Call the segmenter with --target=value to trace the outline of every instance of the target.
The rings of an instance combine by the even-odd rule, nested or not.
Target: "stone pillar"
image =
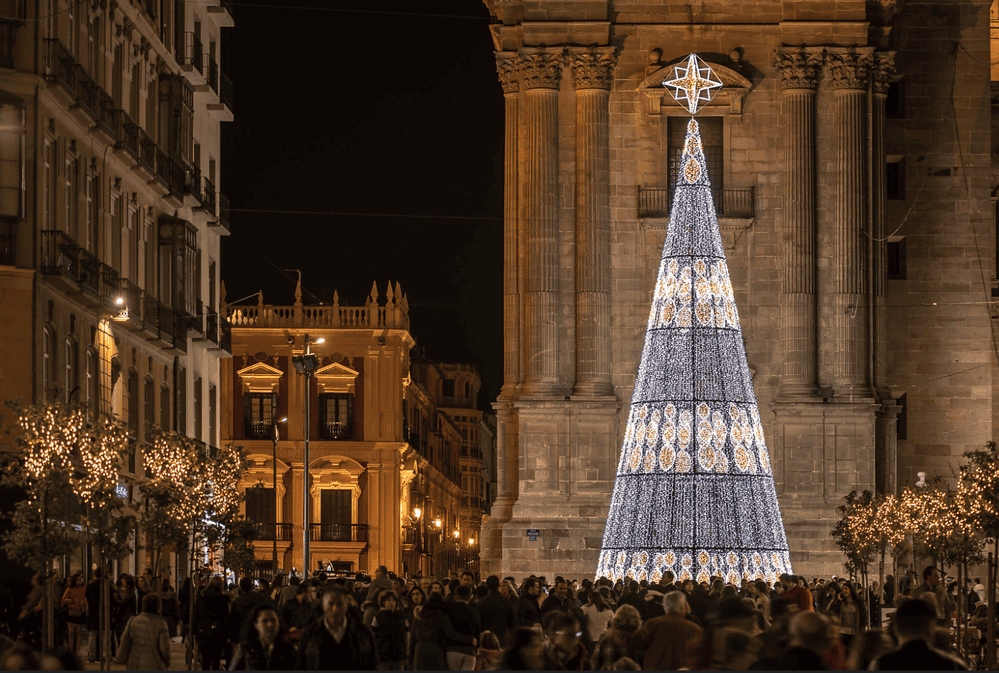
[[[815,93],[822,60],[822,48],[786,47],[777,50],[775,66],[780,74],[784,101],[786,176],[785,182],[783,268],[780,333],[784,359],[780,392],[781,397],[812,397],[816,390],[817,337],[816,310],[816,221]]]
[[[609,94],[616,62],[615,47],[594,47],[569,49],[569,62],[572,67],[576,92],[576,187],[575,200],[576,228],[575,234],[576,322],[576,381],[574,394],[584,396],[612,396],[610,327],[611,323],[610,220]]]
[[[866,133],[868,73],[873,61],[873,48],[851,48],[827,48],[830,85],[834,93],[837,153],[836,158],[836,215],[833,248],[834,283],[832,302],[835,329],[833,385],[836,396],[848,399],[871,396],[869,369],[870,337],[868,327],[866,254],[869,240],[866,235],[867,213]]]
[[[876,418],[875,451],[875,485],[878,492],[897,493],[897,419],[900,409],[895,403],[887,383],[887,347],[886,324],[887,266],[886,188],[885,179],[886,162],[885,141],[885,112],[888,87],[894,74],[894,52],[879,52],[874,55],[871,143],[872,229],[871,251],[873,278],[871,297],[873,301],[873,388],[880,405]]]
[[[518,126],[520,81],[519,76],[519,62],[516,52],[496,52],[497,70],[504,94],[505,110],[504,197],[504,373],[500,399],[512,399],[516,397],[518,386],[521,381],[521,342],[519,274],[518,189]]]
[[[558,247],[558,95],[565,58],[561,49],[523,48],[518,53],[521,65],[523,110],[522,139],[523,173],[518,203],[526,240],[526,254],[520,267],[525,274],[525,370],[522,394],[529,396],[549,396],[555,394],[557,385]]]
[[[887,93],[894,71],[894,52],[880,52],[875,55],[873,78],[872,123],[871,135],[872,141],[872,164],[871,168],[872,182],[872,253],[874,317],[874,388],[879,399],[891,398],[887,383],[887,343],[885,319],[885,310],[887,291],[887,271],[886,178],[885,122]]]

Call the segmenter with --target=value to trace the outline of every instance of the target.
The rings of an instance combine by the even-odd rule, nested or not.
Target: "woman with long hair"
[[[86,598],[86,588],[83,583],[81,574],[77,573],[68,579],[69,587],[65,589],[61,599],[61,605],[66,608],[67,639],[67,649],[74,653],[78,651],[80,645],[81,627],[85,622]]]
[[[138,596],[135,587],[135,579],[132,575],[125,574],[120,579],[120,588],[117,597],[118,608],[115,619],[115,626],[117,635],[120,638],[128,622],[139,613],[139,607]]]
[[[586,618],[588,630],[591,638],[594,642],[598,641],[608,629],[614,616],[614,612],[605,602],[599,592],[595,591],[589,591],[587,597],[588,603],[581,609]]]
[[[487,629],[480,634],[474,670],[495,670],[503,656],[503,652],[502,647],[496,635]]]
[[[261,602],[255,606],[243,628],[241,640],[234,654],[228,670],[290,670],[296,667],[294,646],[285,641],[283,626],[280,621],[277,611],[270,602]]]
[[[519,595],[516,588],[510,580],[503,580],[500,584],[499,589],[499,593],[510,602],[515,605],[519,599]]]
[[[285,575],[279,573],[274,579],[270,591],[269,596],[272,602],[276,605],[279,599],[281,593],[285,585]]]
[[[641,618],[636,608],[625,603],[615,612],[608,628],[597,642],[590,662],[592,671],[610,667],[621,658],[626,657],[639,662],[643,659],[643,652],[637,634],[641,624]]]
[[[418,585],[414,585],[407,595],[407,609],[413,617],[417,617],[419,612],[426,602],[426,596],[423,591]]]
[[[858,593],[852,582],[844,582],[840,594],[838,608],[840,637],[845,649],[849,651],[852,640],[858,634],[862,633],[868,626],[868,614],[863,600]]]

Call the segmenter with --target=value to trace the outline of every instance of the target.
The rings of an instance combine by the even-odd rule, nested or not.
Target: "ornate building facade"
[[[218,362],[226,347],[227,331],[217,312],[220,283],[220,238],[229,233],[228,208],[219,188],[221,122],[233,120],[230,83],[217,65],[225,28],[235,25],[226,2],[0,1],[0,326],[0,399],[36,402],[57,397],[68,403],[85,405],[90,417],[107,413],[125,422],[133,447],[119,488],[129,499],[143,477],[143,448],[150,426],[182,432],[208,446],[218,446]],[[137,573],[150,561],[141,537],[138,551],[119,569]],[[78,558],[67,559],[63,571],[89,569],[93,557],[85,548]],[[10,449],[10,435],[2,434],[0,447]]]
[[[311,571],[372,572],[381,564],[400,574],[439,574],[459,566],[454,531],[460,531],[461,496],[458,455],[464,433],[436,404],[438,380],[410,362],[410,351],[415,343],[409,331],[408,302],[399,285],[390,284],[381,300],[375,285],[363,306],[340,305],[338,295],[329,306],[303,306],[299,288],[293,306],[264,305],[262,292],[256,306],[230,306],[225,309],[232,331],[232,357],[221,362],[222,398],[221,417],[222,439],[243,445],[251,464],[243,483],[245,516],[258,524],[260,536],[253,546],[262,572],[302,570],[305,529],[309,530]],[[307,378],[296,373],[293,358],[304,353],[306,337],[319,360],[315,372]],[[306,417],[309,421],[309,487],[306,495],[305,464]],[[311,508],[306,521],[305,497]]]
[[[992,295],[996,275],[995,218],[989,175],[989,2],[864,1],[803,3],[785,0],[631,3],[486,0],[505,108],[504,385],[496,403],[499,495],[482,529],[483,571],[517,575],[594,573],[642,343],[687,114],[660,85],[677,62],[692,51],[708,62],[725,86],[698,115],[706,158],[796,572],[840,573],[843,560],[830,535],[841,499],[853,490],[891,491],[916,480],[917,471],[949,478],[962,453],[992,438],[996,368]]]

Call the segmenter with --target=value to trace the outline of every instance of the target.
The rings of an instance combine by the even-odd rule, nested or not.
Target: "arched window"
[[[75,340],[71,337],[67,337],[64,346],[64,376],[65,400],[67,404],[71,404],[78,387],[78,382],[77,369],[78,365],[77,358],[77,345]]]

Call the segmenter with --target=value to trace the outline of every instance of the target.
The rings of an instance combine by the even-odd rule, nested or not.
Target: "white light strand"
[[[716,575],[734,584],[750,578],[775,582],[781,573],[791,573],[788,547],[731,283],[712,198],[697,122],[690,120],[659,271],[596,575],[612,578],[658,581],[668,569],[680,580],[705,581]]]

